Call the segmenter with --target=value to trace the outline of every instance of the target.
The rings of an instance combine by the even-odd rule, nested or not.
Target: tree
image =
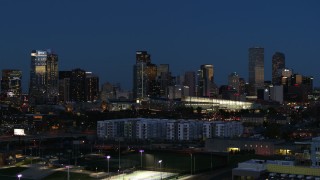
[[[200,115],[202,112],[202,107],[198,106],[196,109],[197,113]]]

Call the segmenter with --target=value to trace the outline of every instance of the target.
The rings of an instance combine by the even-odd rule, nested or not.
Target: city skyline
[[[105,82],[120,83],[125,89],[132,90],[132,67],[135,62],[135,52],[141,50],[148,51],[154,64],[169,64],[173,75],[182,75],[187,71],[197,71],[201,64],[213,64],[215,73],[215,82],[219,85],[227,84],[229,73],[236,72],[248,82],[248,48],[258,46],[265,48],[265,80],[271,80],[272,56],[275,52],[283,52],[286,57],[286,66],[296,73],[315,77],[315,86],[319,86],[319,75],[317,71],[317,63],[320,38],[318,34],[320,26],[316,21],[320,14],[316,9],[320,2],[314,1],[309,1],[305,3],[294,1],[260,3],[256,2],[241,2],[231,1],[234,6],[229,6],[227,2],[207,2],[197,3],[189,1],[179,2],[170,2],[170,7],[166,3],[146,2],[132,2],[128,1],[120,2],[107,2],[99,1],[89,4],[82,0],[76,3],[60,1],[39,1],[35,0],[30,2],[18,1],[2,1],[0,7],[3,22],[1,26],[2,31],[0,47],[2,55],[0,63],[0,69],[18,69],[23,71],[22,83],[25,92],[29,83],[30,61],[30,53],[32,49],[44,50],[51,48],[59,55],[59,70],[70,70],[78,68],[93,72],[99,76],[101,84]],[[34,8],[38,11],[28,11]],[[69,12],[70,8],[76,9]],[[120,69],[123,73],[118,73]]]

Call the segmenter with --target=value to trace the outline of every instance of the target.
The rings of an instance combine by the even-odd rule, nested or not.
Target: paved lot
[[[114,176],[111,177],[110,180],[145,180],[158,180],[162,178],[162,179],[177,175],[176,173],[161,172],[157,171],[136,171],[130,174],[122,174]],[[107,178],[105,178],[105,180],[109,179]]]

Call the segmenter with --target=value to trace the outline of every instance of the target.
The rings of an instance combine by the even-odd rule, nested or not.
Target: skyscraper
[[[73,69],[71,73],[70,84],[70,100],[76,102],[85,102],[86,100],[85,88],[86,82],[86,73],[84,70],[77,68],[78,69]]]
[[[94,101],[98,100],[99,94],[99,77],[95,75],[91,72],[86,72],[86,100],[90,102],[94,102]]]
[[[5,69],[3,70],[2,70],[1,89],[1,93],[6,95],[6,97],[11,97],[20,98],[22,91],[21,83],[22,75],[22,71],[13,69]]]
[[[30,100],[31,104],[45,104],[50,103],[48,104],[56,103],[58,98],[58,56],[49,50],[44,51],[42,50],[33,50],[31,54],[31,58],[30,79],[29,90]]]
[[[173,78],[170,71],[169,66],[169,64],[160,64],[157,71],[157,79],[159,86],[159,97],[168,97],[169,92],[168,90],[169,86],[173,85]]]
[[[70,81],[72,72],[70,71],[59,71],[59,101],[62,102],[66,102],[70,101]]]
[[[47,76],[46,74],[47,84],[47,103],[52,104],[56,104],[58,100],[59,88],[59,82],[58,59],[58,55],[51,52],[51,50],[47,50],[47,63],[46,70]]]
[[[264,48],[258,47],[252,47],[254,48],[249,48],[249,86],[250,84],[249,94],[252,96],[256,96],[257,94],[257,90],[259,89],[263,89],[264,87]]]
[[[147,51],[136,51],[136,64],[139,63],[143,62],[144,63],[151,63],[151,58],[150,53],[149,55]]]
[[[231,73],[228,77],[228,85],[232,87],[239,93],[240,85],[240,79],[239,75],[235,72],[233,73]]]
[[[280,52],[276,52],[272,57],[272,83],[275,85],[280,85],[281,83],[281,74],[283,69],[285,69],[285,56],[284,54]]]
[[[157,66],[151,63],[151,56],[146,52],[148,51],[137,51],[136,54],[136,63],[133,68],[133,92],[134,98],[139,99],[143,99],[147,97],[155,95],[156,87]]]
[[[200,66],[200,70],[198,72],[198,90],[199,96],[210,97],[212,96],[214,92],[213,87],[214,89],[214,72],[213,65],[207,64]]]
[[[196,76],[195,72],[191,71],[187,71],[189,72],[185,72],[184,79],[184,85],[189,87],[189,95],[191,96],[195,96],[196,80]]]

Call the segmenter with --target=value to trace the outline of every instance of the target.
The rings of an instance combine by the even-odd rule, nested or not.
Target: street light
[[[141,170],[142,168],[142,152],[143,154],[144,150],[139,150],[140,154],[141,154],[140,158],[141,164]]]
[[[70,166],[66,166],[67,170],[67,180],[70,180],[70,170],[69,172]]]
[[[191,170],[190,168],[191,172],[191,176],[192,174],[192,153],[190,153],[191,159],[190,166]]]
[[[158,162],[160,166],[160,179],[162,180],[162,176],[161,167],[162,160],[159,160]]]
[[[108,165],[108,175],[109,173],[109,160],[111,156],[108,155],[107,157]]]
[[[18,176],[17,174],[18,180],[20,180],[20,179],[22,176],[22,174],[18,174]]]

